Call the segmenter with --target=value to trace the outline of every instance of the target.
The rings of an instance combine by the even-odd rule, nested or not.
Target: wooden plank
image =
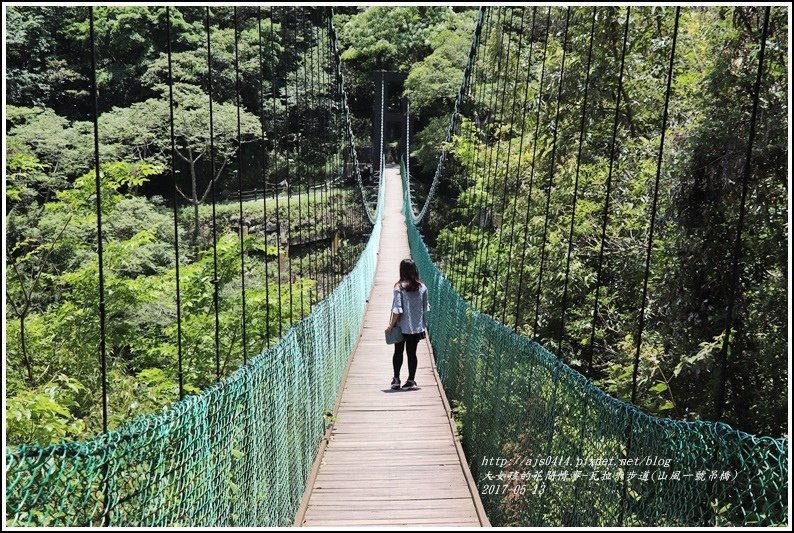
[[[416,518],[394,517],[395,518],[377,519],[315,519],[305,522],[304,525],[315,527],[323,526],[330,527],[357,526],[356,527],[371,525],[378,526],[400,525],[411,526],[419,526],[423,525],[437,527],[466,526],[472,527],[481,525],[476,517],[469,520],[458,518]]]
[[[466,497],[453,497],[451,498],[419,498],[394,500],[396,499],[380,500],[371,499],[364,501],[358,499],[326,498],[319,498],[311,505],[321,507],[335,505],[339,508],[345,508],[350,504],[360,504],[362,508],[401,509],[407,506],[411,508],[423,508],[446,507],[457,506]]]
[[[416,378],[419,388],[412,391],[390,389],[393,347],[384,344],[383,333],[391,303],[393,286],[398,276],[399,261],[409,255],[405,223],[401,215],[402,191],[398,169],[391,168],[386,171],[386,211],[374,284],[367,308],[362,332],[348,367],[326,446],[316,462],[302,508],[296,516],[296,525],[319,526],[394,525],[417,526],[472,526],[489,525],[478,510],[479,496],[467,478],[468,468],[461,456],[447,405],[442,397],[428,342],[421,342],[417,350],[418,364]],[[406,356],[401,372],[403,383],[408,373]]]
[[[410,486],[412,481],[414,486],[421,486],[421,490],[416,489],[420,492],[431,486],[441,485],[452,486],[460,479],[452,471],[418,476],[414,479],[406,479],[408,473],[404,468],[402,472],[395,472],[391,475],[360,473],[354,477],[336,473],[332,474],[321,474],[317,476],[315,486],[328,488],[338,486],[359,485],[364,481],[370,487],[382,486],[398,488],[404,486]]]
[[[359,504],[366,505],[372,502],[383,501],[383,495],[374,495],[365,493],[361,493],[353,495],[346,495],[334,490],[330,491],[324,491],[320,490],[312,492],[312,504],[316,505],[332,502],[341,502],[339,506],[345,506],[349,504]],[[465,499],[470,498],[469,492],[464,488],[453,490],[443,498],[437,498],[432,495],[422,494],[418,494],[414,492],[400,492],[390,493],[388,502],[402,502],[407,504],[416,501],[421,501],[430,503],[446,499]]]
[[[460,515],[460,511],[455,509],[421,509],[407,510],[397,514],[394,509],[359,509],[337,510],[326,508],[318,509],[310,506],[306,514],[306,520],[314,519],[329,520],[337,519],[354,520],[366,519],[370,520],[389,519],[393,520],[397,516],[414,519],[452,519],[459,520],[462,518],[472,518],[476,519],[476,513],[473,511]]]

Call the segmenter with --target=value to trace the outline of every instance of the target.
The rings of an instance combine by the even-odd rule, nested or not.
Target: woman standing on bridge
[[[403,259],[400,264],[400,280],[395,284],[391,318],[385,333],[390,334],[393,328],[399,324],[403,335],[403,341],[394,344],[393,367],[394,373],[391,383],[391,389],[395,390],[400,389],[400,372],[402,365],[404,348],[407,347],[409,376],[402,389],[413,390],[417,388],[415,377],[417,366],[417,357],[416,353],[419,340],[425,338],[425,324],[424,315],[430,308],[428,298],[427,287],[421,282],[416,264],[412,259]]]

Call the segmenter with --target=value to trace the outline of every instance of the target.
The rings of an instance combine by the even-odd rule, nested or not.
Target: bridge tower
[[[402,97],[403,87],[407,74],[403,72],[376,70],[373,74],[374,95],[372,113],[372,122],[373,126],[372,135],[372,156],[373,170],[380,169],[381,157],[385,157],[385,163],[399,163],[400,155],[404,153],[407,141],[406,132],[407,100]],[[383,114],[383,146],[384,154],[377,154],[377,148],[380,144],[381,120],[381,94],[386,105]]]

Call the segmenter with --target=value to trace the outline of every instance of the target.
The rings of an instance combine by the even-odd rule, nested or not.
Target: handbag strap
[[[404,297],[402,285],[400,283],[400,289],[399,289],[401,296],[401,304],[405,305],[404,304]],[[391,324],[391,316],[392,312],[390,310],[389,312],[389,324]]]

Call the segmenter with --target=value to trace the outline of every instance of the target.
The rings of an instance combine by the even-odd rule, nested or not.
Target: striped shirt
[[[420,288],[416,291],[409,291],[405,289],[396,288],[394,291],[394,297],[391,312],[401,314],[399,324],[403,333],[414,334],[423,332],[425,329],[424,313],[430,310],[427,288],[425,285],[420,283]]]

